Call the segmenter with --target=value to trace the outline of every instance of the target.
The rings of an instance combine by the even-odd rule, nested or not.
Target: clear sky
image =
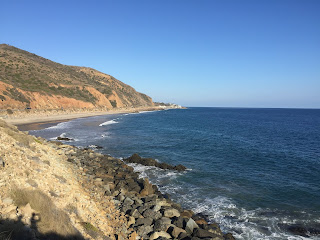
[[[150,96],[156,101],[173,102],[187,106],[248,107],[302,107],[320,108],[320,0],[143,0],[83,1],[79,0],[29,1],[3,0],[0,6],[0,42],[9,44],[63,64],[91,67],[111,75]]]

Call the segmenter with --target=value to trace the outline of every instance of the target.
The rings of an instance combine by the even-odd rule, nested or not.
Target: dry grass
[[[64,236],[77,235],[78,233],[71,223],[70,219],[66,213],[58,209],[47,195],[42,192],[38,190],[29,190],[17,189],[12,192],[12,197],[16,205],[20,207],[25,205],[29,203],[32,209],[33,209],[39,214],[40,218],[37,222],[37,227],[39,232],[43,234],[50,233],[55,233]]]
[[[18,132],[17,126],[16,128],[14,125],[9,124],[3,120],[0,119],[0,127],[4,128],[8,128],[12,130],[13,131]]]
[[[30,136],[23,133],[19,133],[19,132],[14,130],[11,128],[3,128],[3,130],[2,131],[13,138],[17,141],[25,146],[27,146],[29,147],[31,142],[33,141],[33,138]]]
[[[93,238],[96,239],[100,234],[98,229],[90,223],[88,222],[81,222],[80,224],[82,225],[88,235],[89,235]]]

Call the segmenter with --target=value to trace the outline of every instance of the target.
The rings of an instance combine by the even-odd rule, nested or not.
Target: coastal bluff
[[[71,66],[58,63],[18,48],[5,44],[0,44],[0,109],[5,110],[9,109],[14,112],[17,111],[35,109],[39,110],[76,109],[95,109],[106,110],[124,108],[153,107],[154,104],[151,98],[145,94],[138,92],[132,87],[109,75],[88,67]]]
[[[139,178],[139,174],[121,160],[108,155],[104,155],[87,148],[82,149],[64,144],[58,141],[49,141],[29,135],[0,119],[0,239],[110,239],[114,240],[163,239],[174,239],[195,240],[206,239],[217,240],[234,239],[230,233],[223,233],[217,223],[208,223],[206,217],[183,208],[178,204],[172,201],[169,196],[161,193],[156,186],[151,184],[148,180]]]

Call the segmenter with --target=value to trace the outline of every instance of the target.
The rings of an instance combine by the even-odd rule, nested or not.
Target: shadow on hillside
[[[31,219],[31,226],[29,226],[25,224],[20,220],[22,220],[22,216],[19,217],[18,220],[4,219],[0,219],[0,240],[85,240],[85,238],[79,233],[76,235],[63,236],[55,233],[49,233],[43,234],[38,231],[37,222],[39,221],[35,219],[35,215],[34,213]]]

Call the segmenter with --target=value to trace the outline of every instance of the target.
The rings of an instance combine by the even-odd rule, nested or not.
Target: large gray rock
[[[192,234],[195,228],[199,228],[199,227],[196,223],[191,217],[186,224],[186,228],[185,229],[187,233]]]
[[[177,209],[171,208],[167,209],[164,211],[164,216],[169,218],[178,217],[180,216],[180,213]]]
[[[130,163],[136,163],[141,164],[147,166],[154,166],[163,169],[169,170],[184,171],[186,170],[186,167],[180,164],[176,166],[170,165],[171,164],[157,162],[155,159],[149,158],[143,158],[136,153],[130,157],[123,160]]]
[[[222,236],[223,234],[219,226],[217,226],[219,225],[215,223],[211,223],[213,224],[203,225],[203,229],[207,230],[208,231],[217,235],[218,235]]]
[[[227,240],[235,240],[235,239],[231,233],[228,233],[224,235],[224,239]]]
[[[145,178],[144,181],[143,185],[143,189],[140,192],[140,196],[143,197],[153,194],[155,192],[153,188],[153,185],[149,182],[148,178]]]
[[[136,221],[136,226],[146,225],[147,226],[151,226],[153,222],[153,219],[151,218],[138,218]]]
[[[126,197],[123,203],[123,205],[129,205],[130,206],[134,204],[134,202],[131,198],[127,197],[127,199]]]
[[[157,212],[160,211],[161,207],[161,205],[159,204],[157,204],[153,206],[152,209],[152,210]]]
[[[132,209],[130,210],[129,211],[129,215],[135,217],[133,218],[138,218],[142,217],[142,216],[137,209]]]
[[[144,238],[144,239],[148,237],[148,234],[152,232],[153,230],[154,229],[150,226],[147,226],[143,225],[139,227],[137,233],[138,235]]]
[[[185,233],[187,232],[183,229],[175,226],[171,226],[168,230],[167,232],[174,238],[175,238],[176,240],[181,233]]]
[[[155,220],[157,220],[161,218],[162,216],[160,212],[156,212],[150,209],[146,209],[148,210],[144,211],[142,215],[143,215],[143,217],[147,218],[151,218]]]
[[[154,230],[158,232],[163,231],[167,231],[167,230],[171,224],[171,220],[168,218],[164,217],[160,219],[155,221],[154,228]]]
[[[161,232],[155,232],[151,234],[150,239],[151,240],[157,239],[157,238],[161,237],[169,239],[171,239],[171,238],[170,234],[167,233],[163,231],[159,231]]]
[[[208,231],[200,228],[196,228],[193,233],[193,235],[192,233],[193,237],[204,238],[214,238],[219,236],[217,235],[215,235],[215,234]]]
[[[174,219],[172,222],[174,225],[180,228],[185,228],[186,224],[186,223],[188,220],[189,219],[185,219],[180,216],[180,217]]]

